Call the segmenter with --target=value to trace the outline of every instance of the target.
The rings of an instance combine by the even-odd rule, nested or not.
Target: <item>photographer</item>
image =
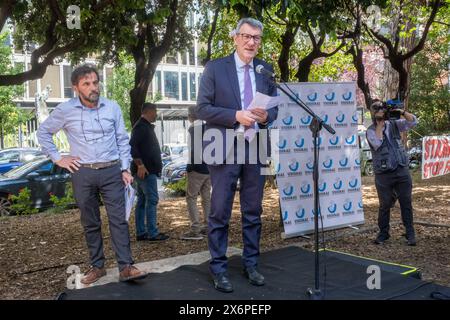
[[[371,150],[373,158],[373,165],[375,176],[375,183],[380,204],[379,211],[378,223],[380,231],[374,242],[377,244],[382,244],[390,237],[389,232],[390,209],[395,192],[399,200],[402,220],[406,230],[407,245],[416,246],[415,233],[413,225],[412,200],[412,181],[408,167],[408,157],[402,144],[401,139],[400,132],[409,130],[417,124],[417,118],[412,114],[400,109],[394,109],[392,106],[375,99],[370,108],[373,120],[373,124],[367,130],[366,134]]]

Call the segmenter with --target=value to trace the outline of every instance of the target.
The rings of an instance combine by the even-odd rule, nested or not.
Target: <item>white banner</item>
[[[356,107],[355,82],[349,83],[289,83],[290,87],[294,93],[328,124],[336,130],[336,134],[332,135],[323,128],[320,133],[319,143],[319,178],[320,212],[325,230],[339,227],[364,223],[361,186],[360,158],[358,140],[358,117]],[[279,130],[272,140],[272,155],[276,172],[283,220],[286,237],[290,237],[310,233],[314,230],[313,171],[313,142],[312,133],[309,128],[312,118],[309,114],[294,103],[290,102],[279,106],[278,117],[272,128]]]
[[[450,172],[450,136],[428,136],[423,138],[422,145],[422,179],[426,179],[446,174]]]

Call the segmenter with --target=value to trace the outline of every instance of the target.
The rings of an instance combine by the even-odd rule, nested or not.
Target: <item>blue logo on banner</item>
[[[358,207],[361,209],[363,209],[363,205],[362,201],[359,201],[358,203]]]
[[[277,145],[279,149],[284,149],[287,145],[287,141],[288,140],[285,139],[281,140],[281,142],[276,144]]]
[[[358,121],[358,115],[356,112],[352,115],[352,119],[353,123],[357,123]]]
[[[310,192],[311,188],[310,184],[305,182],[304,182],[301,188],[302,193],[304,194],[308,194]]]
[[[323,183],[320,183],[318,187],[319,191],[319,192],[323,192],[325,191],[327,186],[326,182],[321,182]]]
[[[333,161],[330,157],[328,160],[324,161],[323,161],[322,165],[323,163],[324,168],[328,169],[332,167],[333,163]]]
[[[297,213],[295,213],[297,218],[302,219],[305,215],[305,209],[303,208],[298,208],[300,209],[295,212]]]
[[[291,185],[287,185],[284,189],[283,187],[283,192],[285,196],[290,196],[292,195],[294,191],[294,187]]]
[[[282,121],[284,125],[291,125],[293,121],[293,117],[292,116],[288,116],[284,118],[283,117]]]
[[[332,92],[328,94],[325,94],[325,97],[327,101],[333,101],[335,98],[335,92]]]
[[[348,200],[346,200],[346,201],[343,205],[344,210],[346,211],[350,211],[352,207],[352,202]]]
[[[350,136],[352,137],[346,138],[345,137],[345,141],[347,145],[351,145],[355,142],[356,138],[355,135]]]
[[[306,166],[309,170],[313,170],[314,167],[313,162],[312,160],[309,160],[307,164],[306,162]]]
[[[354,188],[357,187],[358,183],[358,179],[356,178],[354,179],[349,181],[349,186],[350,188]]]
[[[299,162],[296,161],[290,164],[289,165],[289,169],[293,172],[297,171],[299,168],[300,167]]]
[[[312,117],[308,115],[304,117],[300,117],[302,118],[300,120],[303,125],[309,125],[311,123],[312,119]]]
[[[336,190],[340,190],[342,187],[343,183],[341,179],[336,179],[338,180],[334,183],[333,184],[333,185]]]
[[[334,136],[333,138],[332,136],[329,140],[329,143],[332,145],[337,145],[339,142],[339,136]]]
[[[285,211],[283,215],[283,221],[286,221],[288,218],[288,211]]]
[[[322,119],[324,123],[328,124],[329,117],[328,114],[325,114],[321,116],[321,120]]]
[[[344,122],[345,118],[345,114],[341,113],[337,116],[336,115],[336,120],[339,124],[340,123]]]
[[[345,157],[340,160],[339,161],[340,166],[342,167],[346,167],[348,163],[348,159],[349,158]]]
[[[355,162],[356,166],[360,166],[361,162],[361,160],[359,159],[355,159]]]
[[[315,93],[307,95],[308,100],[312,102],[317,100],[318,95],[316,91]]]
[[[352,92],[349,91],[348,93],[344,93],[342,96],[342,97],[345,101],[349,101],[350,100],[352,96]]]
[[[337,209],[337,205],[333,202],[331,202],[331,205],[327,208],[329,213],[335,213]]]
[[[312,216],[315,216],[316,214],[315,210],[313,209],[311,210]],[[320,207],[318,211],[319,215],[320,217],[321,215],[321,211]]]
[[[302,148],[304,145],[304,138],[300,138],[300,139],[294,141],[295,146],[299,148]]]

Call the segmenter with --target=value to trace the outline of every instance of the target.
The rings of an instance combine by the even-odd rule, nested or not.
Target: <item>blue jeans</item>
[[[157,186],[157,176],[154,174],[149,174],[143,179],[139,179],[136,175],[135,180],[137,183],[137,195],[138,199],[135,211],[136,232],[137,236],[142,236],[147,232],[150,237],[156,237],[159,233],[157,226],[157,205],[159,200]]]

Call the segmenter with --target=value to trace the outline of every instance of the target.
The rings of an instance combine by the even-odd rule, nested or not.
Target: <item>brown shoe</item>
[[[119,274],[119,281],[123,282],[137,280],[145,278],[148,274],[145,272],[140,270],[134,266],[132,265],[127,265]]]
[[[99,268],[91,266],[87,272],[86,272],[84,277],[81,279],[81,283],[88,285],[93,283],[100,279],[102,277],[106,275],[106,271],[105,268]]]

